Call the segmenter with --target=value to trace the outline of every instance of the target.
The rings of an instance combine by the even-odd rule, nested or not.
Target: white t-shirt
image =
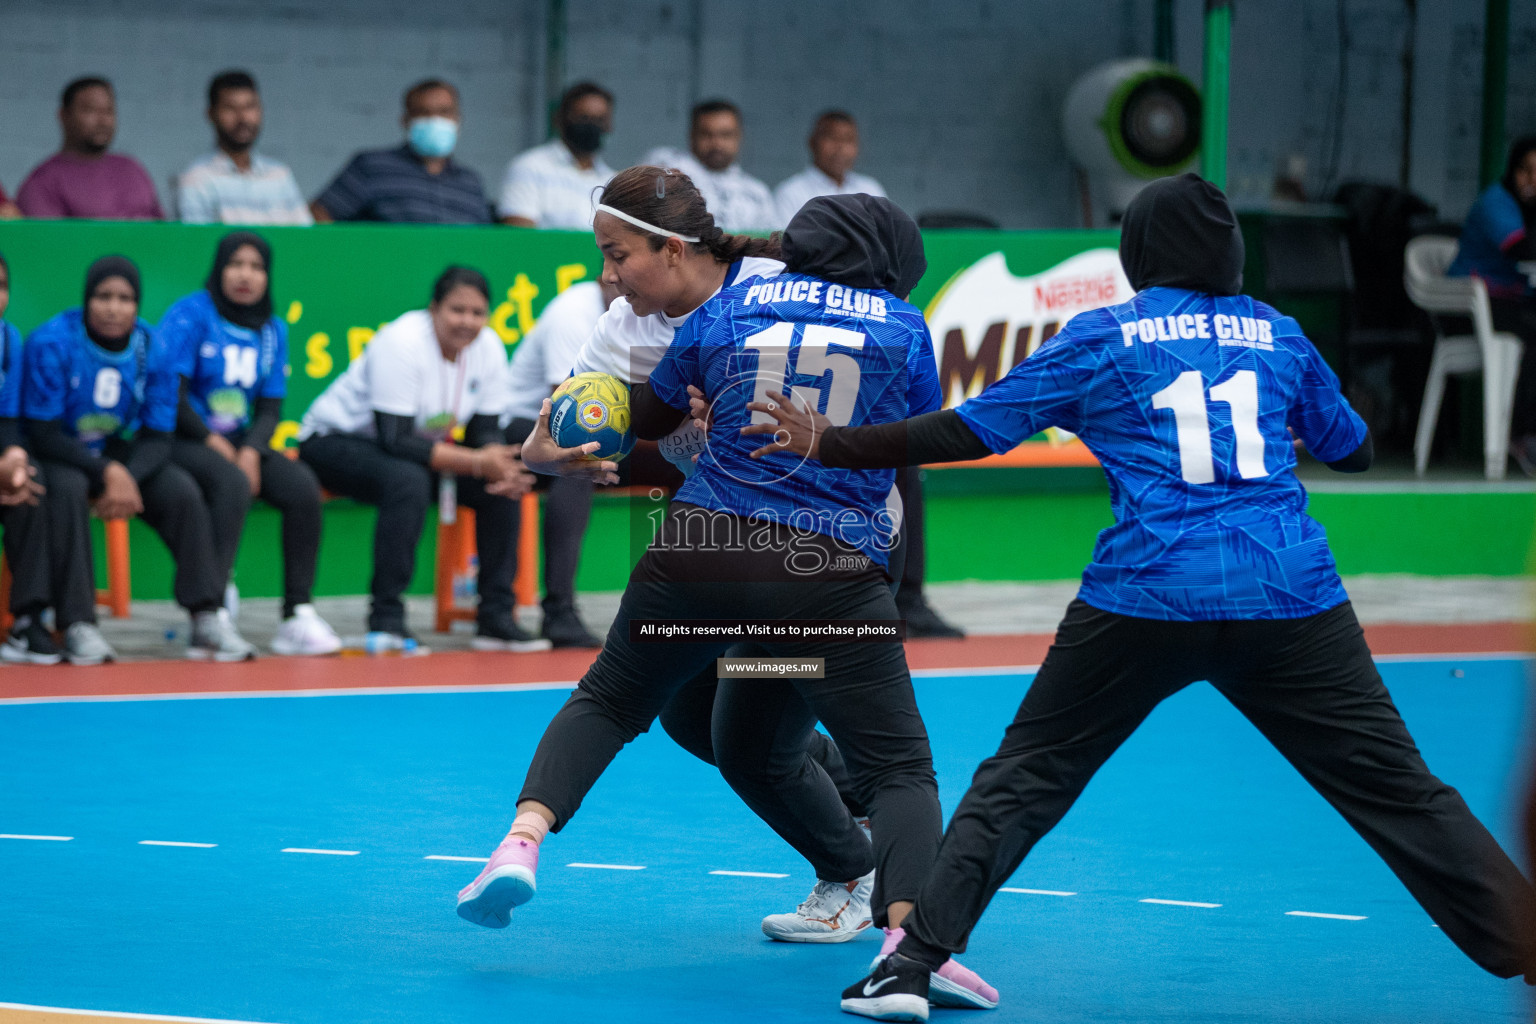
[[[575,284],[559,295],[546,306],[533,329],[514,349],[508,372],[508,399],[506,415],[509,419],[537,419],[542,402],[569,375],[583,346],[592,335],[595,325],[606,310],[599,282],[592,281]]]
[[[665,167],[673,167],[686,173],[699,188],[717,225],[727,233],[770,231],[783,227],[771,191],[765,183],[747,173],[736,162],[722,171],[713,171],[704,166],[692,153],[663,147],[648,153],[644,162]]]
[[[882,186],[873,178],[849,171],[841,185],[813,165],[780,183],[775,192],[775,199],[781,224],[786,225],[806,202],[817,196],[862,193],[885,198],[886,193]]]
[[[522,153],[510,162],[505,173],[497,209],[500,217],[521,217],[532,220],[538,228],[586,229],[591,227],[596,204],[596,193],[615,174],[611,168],[595,156],[591,169],[581,169],[566,144],[557,138]]]
[[[632,385],[646,380],[670,345],[676,330],[686,322],[691,313],[674,318],[660,312],[642,317],[635,314],[627,299],[620,295],[600,318],[573,363],[573,372],[604,372],[615,376]],[[731,265],[721,289],[753,277],[775,277],[785,269],[781,261],[759,257],[747,257]]]
[[[313,402],[302,421],[299,439],[335,433],[375,436],[374,412],[413,417],[416,432],[440,441],[450,438],[453,429],[477,414],[501,415],[507,405],[507,363],[504,345],[492,329],[485,327],[455,361],[444,360],[428,310],[409,311],[380,329],[359,357]]]

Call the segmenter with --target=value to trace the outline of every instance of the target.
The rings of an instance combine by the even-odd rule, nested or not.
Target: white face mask
[[[458,127],[458,123],[452,119],[439,116],[413,118],[408,125],[408,141],[411,148],[420,156],[428,158],[438,158],[450,156],[456,146]]]

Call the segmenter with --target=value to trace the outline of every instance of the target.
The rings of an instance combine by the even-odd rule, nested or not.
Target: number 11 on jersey
[[[1183,480],[1193,484],[1209,484],[1216,480],[1207,403],[1201,374],[1193,369],[1182,373],[1169,385],[1152,396],[1153,409],[1171,409],[1174,414]],[[1211,400],[1228,404],[1236,443],[1235,450],[1238,474],[1246,480],[1268,476],[1264,460],[1264,441],[1258,426],[1258,389],[1256,372],[1242,369],[1209,390]]]

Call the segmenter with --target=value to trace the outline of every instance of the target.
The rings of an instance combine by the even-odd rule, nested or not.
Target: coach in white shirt
[[[554,117],[558,137],[517,156],[508,165],[496,210],[502,223],[514,226],[587,230],[592,226],[596,193],[615,173],[597,155],[612,126],[613,97],[606,89],[587,81],[571,86],[563,95]]]
[[[514,349],[508,373],[507,440],[518,444],[533,431],[543,401],[570,376],[578,354],[591,336],[596,323],[619,293],[616,288],[595,281],[575,284],[554,298],[543,310],[536,325]],[[542,533],[544,560],[543,636],[556,647],[598,647],[601,642],[582,623],[575,603],[575,582],[584,534],[590,517],[593,485],[589,478],[571,476],[539,477],[535,488],[546,491]]]
[[[690,152],[686,153],[667,147],[656,148],[645,159],[644,163],[683,170],[700,189],[717,226],[730,233],[772,231],[785,224],[778,216],[772,193],[765,183],[745,172],[737,162],[742,142],[742,120],[739,108],[729,101],[716,99],[699,103],[692,110],[690,126]]]
[[[436,486],[440,515],[450,515],[460,503],[475,510],[479,566],[478,649],[523,650],[548,649],[549,642],[534,640],[513,623],[512,581],[516,542],[515,500],[534,483],[509,445],[502,443],[501,418],[507,406],[506,352],[498,336],[486,326],[491,291],[484,276],[470,268],[451,266],[436,280],[429,309],[409,311],[380,329],[360,356],[312,403],[301,424],[299,453],[327,490],[377,507],[369,631],[407,636],[403,595],[413,573],[417,545]]]
[[[812,159],[811,166],[782,182],[774,192],[780,222],[787,224],[807,201],[817,196],[862,193],[883,197],[887,194],[877,180],[852,171],[859,152],[859,138],[857,126],[852,116],[845,111],[833,110],[822,113],[816,120],[808,143]]]

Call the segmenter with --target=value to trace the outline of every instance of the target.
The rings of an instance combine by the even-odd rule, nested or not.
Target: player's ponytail
[[[780,255],[780,237],[778,232],[767,238],[728,234],[717,226],[700,191],[689,176],[677,170],[648,165],[636,165],[616,174],[601,191],[597,202],[652,227],[697,240],[688,243],[696,253],[709,255],[719,263],[731,263],[750,255],[777,259]],[[632,230],[645,236],[651,251],[659,250],[668,236],[635,225]]]

